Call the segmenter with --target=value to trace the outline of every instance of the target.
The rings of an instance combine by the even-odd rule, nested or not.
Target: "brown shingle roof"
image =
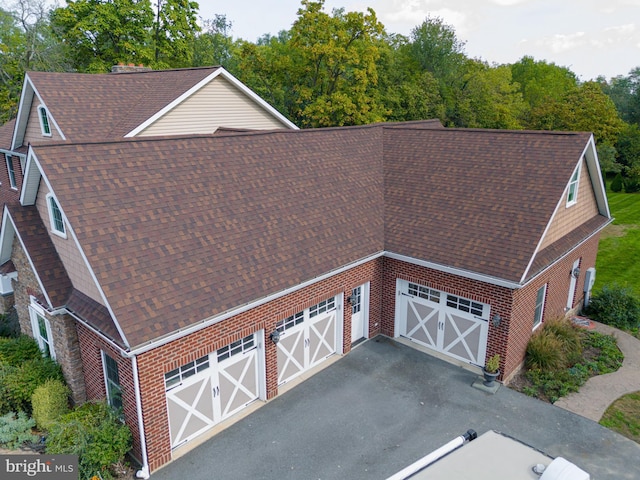
[[[13,133],[15,126],[16,118],[10,120],[1,126],[0,127],[0,149],[10,150]]]
[[[67,309],[74,314],[87,322],[99,331],[122,347],[125,347],[122,341],[119,333],[107,308],[77,290],[73,289],[66,305]]]
[[[35,206],[22,207],[18,205],[5,204],[30,258],[54,309],[64,306],[69,296],[72,286],[65,269],[44,225],[38,211]]]
[[[411,129],[396,128],[385,132],[385,250],[515,282],[519,282],[551,217],[567,183],[590,138],[590,134],[487,130],[443,129],[429,130],[428,134]]]
[[[52,115],[62,130],[68,141],[79,142],[100,138],[119,138],[131,131],[220,67],[197,68],[143,72],[99,74],[86,74],[43,72],[29,72],[28,75]]]
[[[35,152],[109,302],[132,347],[198,321],[287,288],[383,250],[382,158],[381,129],[332,130],[296,134],[292,132],[137,141],[86,145],[35,146]]]
[[[568,134],[443,129],[436,123],[421,122],[416,124],[217,135],[33,147],[37,157],[130,344],[136,346],[244,304],[281,291],[383,250],[519,283],[590,136],[582,133]]]

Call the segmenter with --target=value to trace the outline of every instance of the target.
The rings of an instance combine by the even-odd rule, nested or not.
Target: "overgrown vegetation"
[[[606,411],[599,423],[604,426],[619,433],[640,444],[640,391],[623,396],[615,401]]]
[[[590,377],[615,371],[622,365],[623,356],[618,348],[614,337],[577,328],[566,319],[554,319],[546,322],[544,327],[533,335],[528,345],[525,362],[526,370],[517,382],[513,382],[511,386],[528,395],[553,403],[559,398],[579,389]]]
[[[50,428],[45,451],[52,454],[74,454],[79,456],[79,471],[81,479],[86,479],[98,474],[105,478],[112,478],[111,468],[114,463],[120,462],[131,447],[132,439],[131,433],[128,427],[120,421],[118,414],[104,402],[100,403],[86,403],[73,411],[63,416]]]

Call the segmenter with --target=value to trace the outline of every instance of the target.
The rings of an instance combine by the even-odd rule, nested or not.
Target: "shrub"
[[[527,346],[525,362],[528,368],[534,370],[558,370],[565,367],[566,358],[563,351],[563,346],[560,339],[555,336],[552,331],[543,328],[532,336]]]
[[[634,296],[631,289],[614,284],[611,285],[607,284],[602,287],[601,291],[594,294],[588,308],[588,314],[593,318],[601,322],[618,328],[627,329],[639,328],[640,324],[640,300]]]
[[[129,428],[119,420],[118,414],[104,402],[100,403],[87,403],[60,418],[49,430],[46,451],[51,454],[74,454],[79,456],[79,468],[81,478],[88,478],[99,473],[104,478],[111,477],[110,467],[114,464],[123,460],[126,453],[131,448],[132,438]]]
[[[14,412],[10,412],[5,415],[0,417],[0,444],[11,449],[16,449],[26,442],[37,442],[38,436],[32,434],[31,430],[35,425],[35,421],[27,416],[24,412],[20,412],[16,415]]]
[[[22,335],[16,338],[0,338],[0,362],[8,365],[17,366],[22,365],[25,361],[40,358],[42,354],[36,341],[32,338],[26,335]]]
[[[48,430],[54,422],[69,411],[68,402],[70,391],[68,387],[62,382],[56,379],[51,379],[36,388],[31,398],[33,417],[38,427],[44,430]]]
[[[618,173],[614,178],[611,183],[610,188],[612,192],[621,192],[623,189],[623,178],[621,173]]]
[[[0,414],[7,413],[7,408],[10,411],[24,411],[31,414],[31,398],[36,388],[51,379],[64,380],[60,366],[56,362],[51,359],[40,356],[39,358],[26,361],[21,365],[16,367],[10,366],[4,366],[0,371],[0,395],[2,399],[0,403],[4,410]]]
[[[561,343],[566,366],[572,365],[578,362],[582,358],[583,347],[581,337],[581,331],[567,319],[563,317],[558,317],[546,321],[543,328],[550,334],[556,337]]]

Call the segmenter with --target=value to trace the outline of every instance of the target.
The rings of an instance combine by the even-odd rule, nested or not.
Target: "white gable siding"
[[[74,288],[88,296],[100,304],[104,303],[97,287],[83,259],[73,238],[68,234],[66,239],[55,234],[51,233],[51,227],[46,197],[49,191],[45,182],[40,182],[40,185],[36,201],[36,206],[46,228],[50,233],[51,238]]]
[[[37,96],[34,95],[25,131],[25,135],[23,141],[23,145],[26,145],[30,143],[36,143],[60,141],[62,139],[51,119],[49,119],[49,123],[51,132],[50,136],[43,136],[39,117],[38,106],[41,104]]]
[[[222,77],[218,77],[137,135],[142,136],[168,135],[196,133],[201,134],[213,133],[220,126],[235,128],[262,129],[273,129],[288,128]]]

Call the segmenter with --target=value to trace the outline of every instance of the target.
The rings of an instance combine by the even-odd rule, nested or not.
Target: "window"
[[[362,293],[362,285],[352,290],[351,298],[352,312],[352,316],[360,312],[362,307],[361,299]]]
[[[65,227],[63,219],[62,214],[55,199],[52,195],[47,195],[47,201],[49,208],[51,227],[54,233],[56,233],[62,236],[66,236]]]
[[[10,183],[10,186],[15,189],[17,187],[13,157],[10,155],[5,155],[5,156]]]
[[[55,359],[55,353],[53,345],[50,324],[43,311],[39,308],[31,304],[29,308],[30,312],[33,335],[39,346],[44,356]]]
[[[110,406],[118,410],[122,409],[122,391],[119,378],[117,362],[103,351],[103,362],[106,388],[107,400]]]
[[[173,387],[182,383],[183,380],[210,367],[209,360],[209,356],[206,355],[193,361],[183,365],[165,374],[165,387],[167,391]]]
[[[574,172],[573,176],[571,178],[569,185],[567,199],[567,207],[577,203],[577,197],[579,180],[580,170],[580,166],[578,166]]]
[[[47,111],[44,106],[41,105],[38,107],[38,111],[40,122],[42,134],[46,136],[51,136],[51,131]]]
[[[419,297],[436,303],[440,303],[440,292],[426,287],[411,283],[409,283],[408,289],[408,293],[413,296]]]
[[[298,313],[276,323],[276,330],[281,333],[303,322],[304,320],[304,312],[298,312]]]
[[[309,317],[312,318],[322,313],[335,309],[335,296],[329,299],[321,302],[309,308]]]
[[[218,362],[222,361],[235,355],[241,353],[243,353],[252,349],[255,348],[254,335],[252,334],[217,350],[217,358]]]
[[[543,316],[544,302],[546,293],[547,283],[539,289],[537,293],[535,309],[534,318],[533,329],[537,328],[541,324]]]
[[[481,316],[483,315],[483,304],[469,300],[469,299],[448,294],[447,296],[446,303],[448,307],[451,307],[464,312],[470,313],[474,315]]]

